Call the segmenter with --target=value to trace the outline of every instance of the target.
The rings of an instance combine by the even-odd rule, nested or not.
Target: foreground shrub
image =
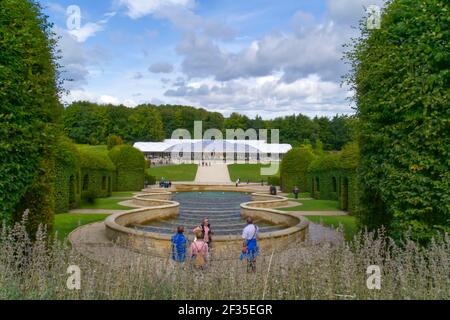
[[[154,258],[123,250],[118,247],[96,247],[92,243],[84,249],[87,254],[97,253],[86,258],[80,255],[73,249],[57,241],[49,245],[44,230],[40,228],[36,241],[30,242],[23,224],[17,224],[12,230],[3,229],[0,236],[0,299],[195,299],[242,299],[249,300],[272,299],[450,299],[450,240],[447,236],[431,242],[430,246],[423,247],[408,239],[399,245],[379,232],[379,237],[375,239],[372,233],[365,233],[356,237],[353,242],[334,245],[328,243],[317,245],[307,243],[293,244],[292,248],[280,253],[265,252],[266,256],[258,258],[256,274],[247,274],[243,263],[237,259],[237,254],[231,254],[229,259],[211,262],[209,269],[201,273],[192,271],[188,264],[181,265],[172,263],[169,258]],[[366,283],[368,276],[366,272],[369,265],[379,265],[381,272],[381,290],[368,290]],[[81,290],[68,290],[66,284],[68,276],[67,267],[77,265],[81,270]],[[92,257],[100,258],[102,263],[95,262]]]

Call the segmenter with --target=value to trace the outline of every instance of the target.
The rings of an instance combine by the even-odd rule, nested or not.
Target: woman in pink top
[[[209,250],[208,245],[203,239],[204,235],[202,231],[201,230],[197,230],[194,232],[197,239],[191,243],[190,248],[190,256],[192,260],[193,258],[196,264],[200,261],[203,260],[202,265],[197,265],[197,267],[203,268],[205,267],[209,257]],[[199,259],[198,255],[202,257],[202,259]]]

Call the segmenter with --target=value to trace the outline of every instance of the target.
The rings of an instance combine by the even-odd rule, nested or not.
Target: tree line
[[[63,125],[66,135],[76,143],[97,145],[106,143],[109,136],[113,135],[121,137],[126,143],[133,143],[139,141],[161,141],[172,136],[173,131],[177,129],[187,129],[194,136],[194,121],[203,121],[203,132],[209,129],[217,129],[225,133],[225,129],[240,129],[247,130],[252,128],[256,130],[263,129],[280,129],[280,143],[287,143],[297,146],[307,141],[313,145],[322,144],[324,150],[340,150],[346,144],[352,140],[356,119],[350,116],[342,115],[337,115],[332,118],[322,117],[310,118],[301,114],[275,118],[270,120],[263,120],[259,115],[252,119],[244,115],[233,113],[228,117],[224,117],[221,113],[208,111],[204,109],[177,105],[165,105],[157,106],[146,104],[131,108],[121,105],[102,105],[84,101],[71,103],[64,111],[63,118]]]

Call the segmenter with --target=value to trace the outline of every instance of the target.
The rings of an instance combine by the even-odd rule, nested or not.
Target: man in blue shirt
[[[177,232],[174,236],[173,235],[171,240],[172,246],[172,259],[177,262],[184,262],[186,258],[187,244],[187,240],[184,234],[184,226],[180,226],[177,228]]]

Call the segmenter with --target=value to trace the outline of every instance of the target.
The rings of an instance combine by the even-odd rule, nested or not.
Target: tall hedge
[[[144,185],[146,161],[143,153],[134,147],[127,145],[118,145],[111,149],[109,156],[114,164],[116,169],[115,174],[114,190],[119,191],[139,191],[143,189]]]
[[[309,145],[303,145],[303,146],[296,148],[291,149],[287,154],[285,154],[282,160],[280,168],[281,185],[283,192],[291,192],[294,186],[298,186],[302,192],[303,192],[309,189],[308,174],[308,169],[310,164],[316,157],[311,146]]]
[[[61,138],[56,149],[55,176],[55,213],[64,213],[78,206],[81,198],[80,165],[81,158],[78,150],[74,144],[67,138]]]
[[[308,171],[310,174],[310,191],[313,197],[318,199],[337,200],[338,198],[338,191],[334,189],[332,184],[333,178],[338,179],[339,163],[339,153],[324,153],[311,162]]]
[[[382,17],[380,29],[368,30],[362,25],[362,36],[356,40],[348,57],[353,67],[348,79],[355,91],[358,115],[360,119],[360,138],[361,152],[360,183],[362,188],[361,211],[361,221],[371,229],[384,225],[392,236],[399,238],[411,228],[412,235],[426,242],[440,231],[450,231],[450,128],[449,124],[450,114],[450,4],[448,0],[390,0]]]
[[[345,210],[351,213],[355,213],[359,207],[359,190],[357,178],[357,170],[359,163],[359,147],[355,142],[345,145],[342,151],[336,152],[324,152],[317,157],[310,165],[308,170],[309,190],[314,198],[326,200],[338,200],[340,209]]]
[[[0,170],[0,221],[12,222],[15,217],[20,217],[23,209],[30,209],[29,221],[31,222],[30,231],[34,231],[39,223],[47,224],[51,227],[53,219],[53,174],[54,170],[53,149],[57,132],[54,125],[60,118],[62,107],[58,101],[58,91],[56,65],[54,60],[55,44],[51,30],[51,26],[41,12],[39,5],[33,1],[25,0],[1,0],[0,5]]]
[[[78,146],[81,162],[80,160],[81,173],[80,175],[81,191],[82,198],[94,196],[95,197],[106,197],[111,196],[113,187],[112,187],[115,169],[114,165],[108,156],[106,146]]]

